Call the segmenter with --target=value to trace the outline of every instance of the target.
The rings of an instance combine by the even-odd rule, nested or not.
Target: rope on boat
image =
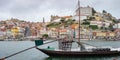
[[[4,60],[11,57],[23,52],[24,52],[33,48],[36,48],[38,46],[32,46],[34,47],[30,47],[21,51],[18,52],[10,55],[3,58],[0,58],[0,60]],[[58,40],[52,40],[54,41],[47,42],[42,45],[50,43],[57,41]]]
[[[97,47],[99,46],[95,46],[87,43],[81,42],[83,44],[89,45],[90,46]]]
[[[99,47],[97,46],[96,46],[86,43],[82,42],[78,43],[80,42],[73,40],[79,44],[79,45],[84,44],[95,47]]]

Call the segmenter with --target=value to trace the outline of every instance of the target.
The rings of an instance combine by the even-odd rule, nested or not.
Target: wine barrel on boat
[[[110,48],[96,48],[98,49],[95,48],[91,50],[94,52],[97,52],[102,51],[109,52],[110,50]]]

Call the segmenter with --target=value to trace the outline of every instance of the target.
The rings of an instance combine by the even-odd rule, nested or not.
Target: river
[[[67,58],[63,57],[65,58],[59,57],[60,58],[56,57],[50,57],[43,53],[39,51],[34,48],[32,49],[31,49],[27,51],[21,53],[11,57],[5,60],[111,60],[115,59],[120,60],[120,56],[110,57],[92,57],[80,58],[66,57]],[[0,58],[13,54],[13,53],[18,52],[27,48],[31,47],[35,45],[33,41],[0,41]],[[92,45],[99,46],[110,46],[115,48],[119,48],[120,46],[120,41],[101,41],[97,40],[99,41],[81,41]],[[54,43],[47,44],[43,46],[39,46],[42,48],[46,48],[48,46],[52,46],[53,47],[57,45],[56,43],[58,42],[52,42]]]

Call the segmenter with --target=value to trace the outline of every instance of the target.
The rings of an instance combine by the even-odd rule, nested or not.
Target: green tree
[[[49,37],[48,34],[43,34],[42,37],[44,38],[48,38]]]
[[[46,26],[50,28],[51,27],[58,27],[60,25],[59,22],[53,22],[55,23],[51,23]]]
[[[75,23],[76,20],[74,19],[68,19],[66,22],[66,26],[69,26]]]
[[[89,25],[89,29],[90,28],[94,30],[98,29],[98,26],[96,25]]]
[[[114,29],[113,30],[113,25],[111,23],[109,26],[109,30],[113,31]]]
[[[83,25],[90,25],[90,22],[86,21],[81,24]]]

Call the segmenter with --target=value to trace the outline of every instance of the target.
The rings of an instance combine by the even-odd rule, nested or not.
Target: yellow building
[[[98,21],[102,20],[102,18],[98,16],[95,16],[95,19]]]
[[[11,30],[13,37],[17,36],[19,33],[19,28],[17,27],[12,28]]]
[[[101,36],[105,37],[106,35],[106,33],[104,32],[96,32],[96,36]]]
[[[114,37],[115,35],[115,33],[113,32],[96,32],[96,36],[100,36],[104,37],[109,36]]]
[[[108,36],[114,37],[116,35],[114,34],[116,33],[112,32],[108,34],[110,35]]]

